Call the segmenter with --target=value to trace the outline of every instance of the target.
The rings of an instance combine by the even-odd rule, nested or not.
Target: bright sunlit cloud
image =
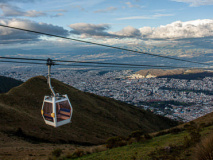
[[[213,0],[171,0],[173,1],[186,3],[190,4],[191,7],[196,7],[206,5],[213,5]]]

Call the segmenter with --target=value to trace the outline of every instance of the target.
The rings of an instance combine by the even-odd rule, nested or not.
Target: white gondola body
[[[71,122],[72,113],[73,111],[72,106],[67,95],[63,95],[61,96],[45,96],[44,99],[42,107],[41,113],[46,124],[49,125],[56,127],[58,127],[66,124]]]

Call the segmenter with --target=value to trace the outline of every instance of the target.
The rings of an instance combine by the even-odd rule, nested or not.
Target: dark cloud
[[[33,21],[16,19],[11,19],[13,20],[0,20],[0,24],[26,29],[33,30],[46,33],[63,36],[68,36],[69,34],[69,32],[61,27],[45,23],[38,23]],[[3,28],[5,27],[0,27],[0,43],[26,43],[40,40],[41,35],[23,31],[13,29]]]
[[[24,12],[22,11],[17,7],[8,5],[9,4],[0,4],[0,7],[3,13],[3,16],[19,16],[24,15]]]
[[[128,26],[124,28],[120,31],[116,32],[113,33],[116,35],[120,37],[126,37],[139,38],[141,35],[140,31],[137,29],[131,26]]]
[[[79,23],[75,23],[77,24],[72,24],[68,26],[72,29],[71,33],[79,35],[86,37],[91,36],[110,36],[112,35],[107,32],[106,31],[111,27],[107,24],[95,24]]]
[[[129,26],[126,27],[120,31],[116,32],[107,32],[107,30],[111,27],[107,24],[95,24],[81,23],[77,23],[75,24],[71,24],[70,27],[72,29],[71,33],[75,34],[80,35],[83,37],[98,37],[103,38],[101,37],[114,38],[127,38],[133,37],[137,38],[142,35],[141,34],[139,30],[133,27]]]

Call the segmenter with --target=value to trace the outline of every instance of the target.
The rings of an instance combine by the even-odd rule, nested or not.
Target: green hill
[[[11,78],[2,76],[0,76],[0,93],[4,93],[8,92],[11,88],[18,86],[24,82]]]
[[[40,113],[41,108],[44,96],[50,94],[50,91],[47,84],[46,78],[42,77],[34,77],[19,86],[12,89],[7,93],[3,94],[0,94],[0,133],[7,135],[10,135],[18,137],[25,141],[32,143],[44,142],[51,143],[68,143],[85,145],[96,144],[100,144],[105,142],[107,138],[118,135],[125,136],[136,130],[141,130],[144,132],[154,132],[177,125],[177,122],[168,119],[151,113],[121,102],[109,98],[103,97],[88,93],[85,93],[56,80],[52,80],[52,84],[56,93],[68,94],[74,110],[72,119],[72,123],[56,128],[54,128],[45,124]]]
[[[71,157],[77,157],[74,159],[89,160],[97,159],[106,160],[110,159],[117,160],[122,160],[120,159],[131,160],[133,159],[138,160],[142,159],[145,160],[201,160],[212,159],[213,147],[213,112],[206,115],[195,120],[194,121],[179,125],[179,126],[158,132],[151,134],[152,138],[147,139],[145,135],[141,135],[141,139],[138,141],[129,140],[127,136],[125,139],[124,137],[122,141],[128,141],[124,146],[110,149],[105,149],[105,151],[89,154],[83,150],[81,150],[82,155],[76,154],[77,151],[68,156],[64,156],[68,159],[72,159]]]

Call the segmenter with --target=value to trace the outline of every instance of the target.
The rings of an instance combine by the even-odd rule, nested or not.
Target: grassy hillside
[[[110,159],[117,160],[123,159],[128,160],[134,160],[132,159],[139,160],[141,159],[146,160],[190,160],[203,160],[208,158],[212,159],[213,147],[213,113],[211,113],[206,115],[195,120],[195,121],[180,125],[176,127],[166,130],[154,133],[151,139],[145,139],[143,138],[137,142],[138,141],[134,141],[124,146],[111,149],[107,149],[101,152],[91,154],[87,154],[82,149],[82,153],[87,155],[82,156],[78,154],[78,158],[75,154],[64,156],[68,159],[72,159],[71,157],[75,155],[74,159],[89,160],[98,159],[102,160],[106,160]]]
[[[11,88],[18,86],[24,82],[17,80],[16,80],[12,78],[1,76],[0,77],[0,93],[4,93],[8,92]]]
[[[73,107],[74,112],[73,113],[72,123],[58,128],[54,128],[45,124],[40,113],[41,108],[44,95],[51,94],[46,81],[46,78],[42,77],[35,77],[20,85],[10,90],[8,93],[0,94],[0,132],[9,135],[15,136],[31,143],[47,142],[80,144],[84,145],[104,143],[107,138],[117,135],[126,136],[136,130],[141,130],[144,132],[153,132],[171,127],[178,123],[163,117],[155,115],[151,113],[112,99],[98,96],[93,94],[85,93],[56,80],[51,81],[54,88],[54,90],[62,94],[66,93],[69,97]]]

